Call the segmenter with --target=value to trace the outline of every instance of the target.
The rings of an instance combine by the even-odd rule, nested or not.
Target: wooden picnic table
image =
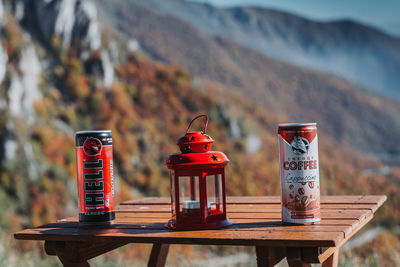
[[[58,256],[64,266],[89,266],[87,260],[130,243],[152,243],[153,247],[150,256],[148,266],[164,266],[170,244],[230,245],[235,246],[254,246],[256,250],[257,262],[258,266],[273,266],[286,257],[290,266],[308,266],[312,263],[323,263],[323,266],[337,266],[338,262],[339,248],[373,218],[375,212],[386,201],[386,196],[367,195],[369,196],[322,196],[321,201],[322,221],[313,225],[285,225],[281,223],[280,196],[248,197],[227,197],[227,213],[229,218],[234,224],[227,228],[216,230],[175,231],[165,228],[165,224],[171,216],[169,198],[147,198],[123,202],[117,208],[115,224],[110,228],[97,228],[91,229],[79,228],[77,217],[69,218],[35,228],[26,229],[14,234],[16,239],[33,240],[44,240],[46,254]]]

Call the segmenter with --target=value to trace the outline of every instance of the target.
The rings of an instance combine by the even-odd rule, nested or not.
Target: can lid
[[[88,130],[86,131],[77,131],[76,134],[83,134],[98,133],[111,133],[111,130]]]
[[[279,127],[292,127],[307,126],[315,126],[318,124],[316,123],[282,123],[284,124],[279,124]]]

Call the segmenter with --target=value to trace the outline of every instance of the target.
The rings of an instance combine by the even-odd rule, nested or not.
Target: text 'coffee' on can
[[[321,220],[320,205],[319,165],[318,158],[318,144],[316,123],[293,123],[289,124],[279,124],[278,133],[280,174],[282,217],[282,221],[287,223],[310,224]]]
[[[79,206],[79,220],[80,226],[109,225],[115,219],[114,200],[113,154],[112,147],[112,136],[110,130],[102,130],[100,131],[81,131],[76,133],[76,145],[78,186]]]

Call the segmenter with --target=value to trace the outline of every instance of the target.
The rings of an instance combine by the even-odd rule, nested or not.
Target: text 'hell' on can
[[[316,123],[294,123],[292,124],[280,124],[278,130],[279,154],[280,174],[281,194],[282,216],[282,221],[288,223],[308,224],[320,221],[321,217],[320,208],[319,164],[318,159],[318,143]]]
[[[112,147],[112,136],[110,130],[100,131],[81,131],[76,133],[76,144],[77,166],[79,205],[79,219],[80,225],[106,225],[111,224],[111,221],[115,219],[114,200],[113,154]]]

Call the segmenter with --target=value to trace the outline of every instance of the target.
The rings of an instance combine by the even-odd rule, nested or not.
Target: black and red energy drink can
[[[80,131],[76,133],[77,174],[78,178],[79,214],[79,221],[81,226],[104,225],[110,225],[115,218],[114,201],[114,188],[113,165],[112,135],[110,130],[101,130],[97,131]]]

